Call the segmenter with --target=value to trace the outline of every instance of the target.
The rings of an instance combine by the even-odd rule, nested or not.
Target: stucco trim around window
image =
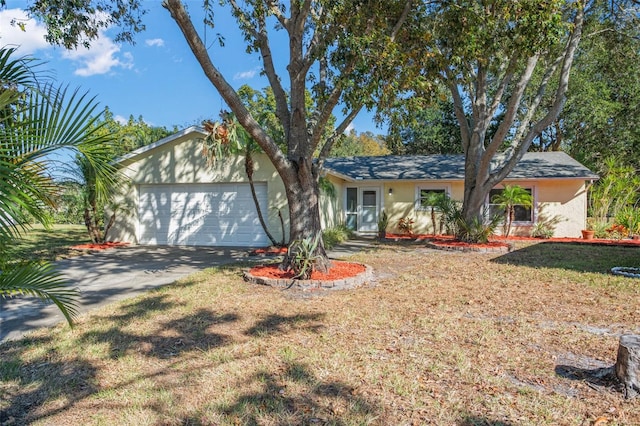
[[[431,184],[427,183],[419,183],[415,185],[414,207],[416,211],[425,211],[429,210],[429,206],[423,203],[424,199],[429,192],[443,192],[450,197],[451,195],[451,187],[449,184],[435,183]]]
[[[526,190],[529,190],[533,199],[531,208],[520,207],[520,208],[516,210],[516,217],[511,225],[518,226],[527,226],[535,224],[537,216],[537,189],[536,184],[529,182],[526,183],[510,183],[507,185],[517,185]],[[487,197],[485,203],[489,210],[496,205],[490,203],[491,196],[493,195],[494,191],[503,189],[503,185],[501,185],[492,189],[492,190]],[[528,213],[529,219],[527,220],[523,220],[523,215]]]

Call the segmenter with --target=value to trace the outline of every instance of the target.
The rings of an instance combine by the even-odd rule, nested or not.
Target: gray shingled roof
[[[343,157],[326,159],[324,167],[327,172],[353,180],[464,180],[464,155],[416,155],[410,156]],[[543,179],[554,178],[565,179],[570,178],[590,180],[599,179],[597,175],[565,153],[560,151],[559,152],[526,153],[523,158],[509,175],[507,179]]]

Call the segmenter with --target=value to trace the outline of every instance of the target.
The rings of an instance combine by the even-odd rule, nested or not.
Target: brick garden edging
[[[304,291],[321,290],[343,290],[356,288],[373,279],[373,269],[369,265],[358,263],[366,268],[364,271],[355,276],[336,280],[305,280],[283,279],[271,278],[256,276],[250,273],[250,271],[245,271],[243,275],[245,281],[257,284],[269,286],[282,289],[296,289]]]

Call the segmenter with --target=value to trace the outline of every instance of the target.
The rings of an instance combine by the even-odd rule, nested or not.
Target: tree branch
[[[393,29],[390,36],[391,42],[395,42],[398,33],[405,22],[409,14],[412,4],[412,0],[406,0],[405,6],[401,15]]]
[[[206,76],[216,88],[237,118],[240,123],[256,141],[272,161],[276,169],[284,173],[288,171],[288,161],[277,145],[252,117],[234,90],[213,64],[204,45],[183,5],[180,0],[164,0],[163,5],[169,12],[181,30],[188,44]]]
[[[319,167],[322,167],[322,164],[329,154],[334,144],[338,137],[344,133],[355,118],[359,113],[362,110],[363,106],[361,105],[350,112],[340,124],[336,128],[332,134],[327,140],[321,150],[319,155],[318,160]]]
[[[512,126],[516,116],[521,99],[532,76],[539,59],[539,54],[535,54],[528,58],[526,66],[506,106],[504,117],[499,126],[490,143],[487,147],[487,154],[492,158],[502,145],[509,130]]]
[[[503,180],[521,159],[530,146],[533,139],[537,136],[555,120],[559,115],[566,100],[566,93],[568,88],[570,72],[577,48],[581,39],[584,22],[584,6],[580,5],[574,19],[574,29],[567,43],[559,78],[559,83],[554,97],[554,101],[551,107],[545,116],[534,125],[516,148],[514,148],[513,153],[495,175],[495,180]]]
[[[290,24],[290,23],[289,19],[284,16],[279,8],[277,2],[272,0],[267,0],[266,3],[269,9],[279,22],[286,30]]]
[[[446,74],[447,76],[445,80],[448,84],[449,89],[452,95],[454,107],[454,112],[460,126],[461,137],[463,145],[463,152],[467,152],[469,147],[471,134],[471,129],[464,110],[464,106],[460,92],[455,80],[450,70],[446,70]]]

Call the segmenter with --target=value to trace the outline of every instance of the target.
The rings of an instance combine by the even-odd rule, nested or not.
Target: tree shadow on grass
[[[259,336],[279,334],[283,334],[292,329],[302,329],[317,332],[322,328],[322,324],[308,324],[311,322],[318,321],[324,318],[325,314],[305,314],[287,315],[271,314],[265,316],[252,327],[245,331],[245,334],[251,336]]]
[[[5,363],[0,371],[0,382],[4,385],[0,389],[0,424],[30,424],[34,419],[33,410],[49,400],[59,398],[65,401],[62,408],[56,409],[57,412],[98,391],[95,382],[97,371],[96,367],[84,360],[77,358],[69,360],[49,362],[49,358],[55,356],[54,354],[47,354],[27,363]]]
[[[123,331],[120,327],[113,327],[105,331],[91,331],[85,334],[80,340],[82,344],[93,344],[103,342],[109,344],[109,355],[111,359],[116,359],[124,355],[129,351],[134,350],[145,355],[163,359],[177,356],[184,352],[196,350],[206,350],[225,345],[231,342],[231,337],[210,331],[209,326],[236,321],[239,317],[234,314],[217,314],[205,309],[201,309],[179,319],[160,324],[152,334],[138,334]]]
[[[459,426],[515,426],[515,424],[510,422],[503,421],[491,419],[485,417],[470,415],[462,418],[457,424]]]
[[[317,378],[308,366],[297,362],[288,362],[284,368],[277,368],[272,371],[261,371],[248,378],[246,382],[238,384],[238,388],[259,388],[259,390],[241,395],[231,404],[217,408],[229,421],[245,425],[256,425],[265,423],[282,424],[331,424],[335,425],[358,424],[368,424],[378,416],[380,409],[364,397],[357,395],[356,389],[351,385],[337,381],[324,381]]]
[[[495,263],[538,268],[552,268],[576,271],[609,274],[612,267],[617,266],[637,266],[639,247],[634,247],[556,242],[543,242],[519,249],[491,260]]]
[[[157,312],[165,311],[175,306],[175,303],[165,301],[169,295],[165,294],[156,294],[150,293],[141,299],[135,299],[130,302],[123,302],[121,309],[122,313],[105,316],[103,318],[111,320],[115,322],[119,325],[125,325],[135,319],[143,318]]]
[[[146,321],[148,331],[127,327],[134,319],[156,315],[171,309],[173,305],[163,294],[152,294],[145,298],[124,304],[116,314],[89,321],[86,325],[93,328],[68,342],[62,342],[61,348],[76,347],[87,352],[89,358],[74,354],[74,350],[59,349],[52,339],[13,342],[0,347],[0,419],[0,423],[26,424],[62,413],[82,401],[99,393],[122,389],[150,380],[155,382],[165,375],[185,368],[183,355],[193,351],[204,352],[233,343],[233,337],[216,331],[216,326],[237,322],[240,318],[234,313],[220,313],[207,309],[202,309],[175,319],[160,321]],[[292,418],[303,420],[288,423],[293,424],[305,423],[304,419],[329,418],[335,424],[343,424],[339,411],[357,418],[374,418],[374,407],[365,400],[355,396],[351,386],[335,381],[320,381],[303,364],[285,363],[287,368],[253,374],[249,380],[237,383],[239,393],[246,392],[234,402],[232,407],[221,408],[218,414],[242,412],[242,407],[260,401],[252,409],[263,411],[261,404],[266,404],[266,413],[282,425],[280,414],[294,413]],[[151,371],[143,370],[131,378],[111,387],[101,387],[98,379],[106,365],[102,358],[116,359],[130,353],[160,359],[170,359],[177,370],[171,368]],[[259,338],[274,335],[284,335],[295,330],[318,330],[323,314],[302,315],[268,315],[257,319],[255,325],[243,333]],[[212,424],[206,413],[207,409],[199,408],[185,416],[182,424]],[[305,390],[291,395],[272,392],[280,386],[280,382],[300,384]],[[157,401],[151,401],[147,408],[162,415],[174,418],[164,405]],[[240,417],[256,423],[259,417],[252,411],[248,411]],[[112,409],[126,409],[125,403],[108,401]],[[261,392],[251,393],[257,382],[264,387]],[[39,345],[40,354],[33,358],[33,345]],[[92,361],[90,356],[99,356],[98,361]]]
[[[583,368],[571,365],[557,365],[555,368],[555,373],[559,376],[571,380],[579,381],[585,383],[593,389],[601,391],[606,390],[617,393],[622,392],[622,387],[617,379],[616,379],[614,367]]]

